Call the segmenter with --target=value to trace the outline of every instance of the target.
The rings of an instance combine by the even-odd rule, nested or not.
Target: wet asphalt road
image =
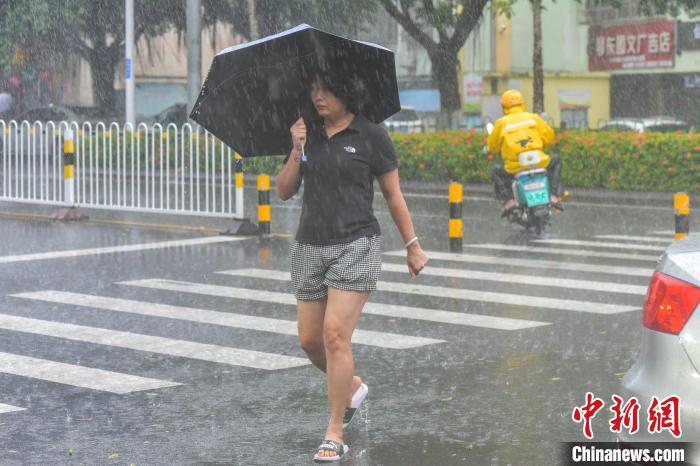
[[[213,237],[217,234],[97,222],[66,224],[2,214],[0,224],[0,464],[308,464],[326,427],[325,381],[320,372],[304,361],[295,336],[275,325],[290,326],[296,315],[287,280],[269,271],[287,271],[289,241],[300,212],[298,199],[273,207],[273,237],[164,247],[164,242]],[[464,208],[465,253],[482,262],[463,262],[454,257],[432,258],[425,274],[412,283],[399,256],[385,255],[380,289],[369,298],[374,307],[363,315],[357,328],[433,340],[401,340],[410,348],[386,348],[383,337],[353,346],[356,368],[371,390],[363,413],[345,433],[351,451],[342,464],[369,465],[556,465],[560,442],[582,440],[581,426],[570,421],[573,407],[582,404],[587,390],[608,401],[637,353],[643,292],[664,242],[596,238],[596,234],[670,238],[650,232],[673,228],[671,208],[570,205],[542,239],[608,242],[618,246],[543,243],[500,220],[493,200],[467,199]],[[425,251],[447,252],[447,198],[442,195],[406,195]],[[383,252],[402,250],[401,241],[381,197],[374,203],[383,229]],[[31,254],[152,243],[151,249],[115,252],[93,251],[77,257],[27,256]],[[258,357],[229,355],[229,348],[261,352],[267,368],[246,367]],[[596,440],[612,440],[604,414],[593,423]],[[528,246],[524,251],[483,248],[484,244]],[[439,317],[408,318],[415,308],[427,309]],[[124,375],[143,377],[157,388],[144,388]],[[127,393],[84,387],[98,381]],[[225,221],[196,219],[193,223],[222,226]],[[599,264],[600,271],[580,270],[577,264]],[[19,208],[15,205],[0,203],[0,212]],[[16,356],[35,358],[19,367]],[[86,367],[110,372],[84,375]],[[563,270],[555,269],[537,261],[557,262]],[[400,284],[421,285],[427,288],[405,290]],[[596,289],[590,282],[605,282],[610,288]],[[2,412],[3,404],[24,410]],[[269,320],[245,321],[244,316],[263,317]],[[218,273],[243,269],[242,276]],[[86,295],[104,300],[85,304]],[[477,316],[504,318],[483,320],[475,326]],[[536,277],[538,284],[520,283],[528,278]],[[473,317],[452,322],[452,315]],[[629,268],[617,274],[610,266]],[[160,387],[165,381],[180,385]]]

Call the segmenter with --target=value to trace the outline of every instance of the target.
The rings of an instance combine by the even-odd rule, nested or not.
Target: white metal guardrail
[[[54,123],[5,121],[0,120],[0,200],[65,205],[69,197],[63,188],[63,135],[68,128],[73,130],[75,141],[75,162],[74,205],[96,208],[243,218],[243,191],[241,158],[209,133],[186,123],[183,127],[139,124],[134,130],[132,125],[67,122]]]

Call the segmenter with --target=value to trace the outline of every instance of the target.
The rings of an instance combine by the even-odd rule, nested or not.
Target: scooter
[[[552,215],[551,190],[546,168],[535,168],[541,160],[542,152],[538,150],[521,152],[518,157],[520,165],[527,168],[515,174],[512,185],[513,197],[515,201],[515,207],[508,211],[508,220],[512,223],[517,223],[529,230],[533,228],[537,235],[542,234],[549,223]],[[489,122],[486,126],[489,135],[493,130],[493,124]],[[569,193],[564,193],[562,199]]]

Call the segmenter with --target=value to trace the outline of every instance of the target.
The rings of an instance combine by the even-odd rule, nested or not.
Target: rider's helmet
[[[508,109],[515,106],[524,106],[524,99],[522,94],[517,90],[510,89],[504,92],[501,97],[501,104],[504,110]]]

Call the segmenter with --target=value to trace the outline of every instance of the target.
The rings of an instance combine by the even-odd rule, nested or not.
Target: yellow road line
[[[28,219],[36,219],[47,220],[52,218],[48,215],[34,214],[14,212],[10,212],[0,211],[0,216],[3,217],[21,218]]]
[[[132,226],[136,226],[150,228],[170,230],[196,231],[219,233],[220,229],[211,227],[179,225],[171,224],[157,224],[141,222],[118,220],[95,220],[94,223],[108,224]]]
[[[119,220],[92,220],[91,223],[120,225],[144,227],[153,229],[166,230],[196,231],[212,233],[218,233],[220,229],[211,227],[179,225],[169,224],[157,224],[133,221]],[[6,217],[22,219],[43,220],[54,220],[52,215],[0,211],[0,217]]]

